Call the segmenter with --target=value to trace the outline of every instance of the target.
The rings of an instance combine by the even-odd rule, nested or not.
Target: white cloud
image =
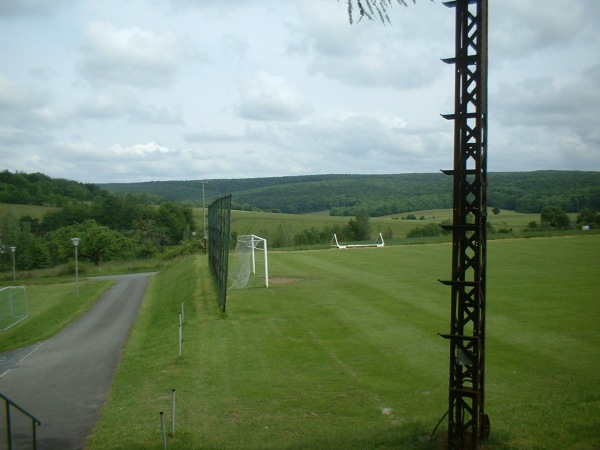
[[[45,145],[50,143],[54,140],[52,134],[35,132],[34,133],[22,130],[10,130],[12,131],[0,132],[0,148],[3,148],[3,151],[10,152],[9,148],[16,148],[29,145]],[[18,154],[15,150],[13,157],[17,156]]]
[[[173,84],[177,70],[185,54],[184,48],[172,34],[168,33],[159,34],[136,27],[124,29],[119,29],[108,23],[93,22],[86,26],[86,42],[83,48],[84,58],[80,68],[82,75],[94,84],[109,84],[126,85],[142,87],[165,87]]]
[[[181,112],[175,107],[170,109],[164,106],[156,106],[147,104],[141,100],[136,95],[126,90],[119,89],[97,92],[95,95],[80,103],[74,111],[73,116],[83,118],[95,120],[104,120],[126,118],[130,123],[145,124],[151,124],[182,125],[183,121],[181,117]]]
[[[0,109],[9,110],[16,108],[33,108],[43,106],[46,100],[45,95],[32,89],[20,84],[18,84],[0,75]]]
[[[240,98],[238,113],[242,118],[253,120],[278,121],[293,121],[298,120],[312,113],[313,108],[293,85],[281,76],[260,73],[251,80],[243,80],[239,82]]]
[[[533,52],[555,46],[566,47],[576,36],[585,31],[587,27],[597,27],[600,6],[596,0],[582,0],[566,3],[562,1],[529,2],[520,0],[503,0],[502,5],[498,5],[497,2],[490,2],[490,16],[491,20],[490,37],[495,51],[501,53],[503,57],[518,58],[526,58]]]
[[[321,4],[315,5],[302,3],[300,9],[301,23],[289,27],[293,37],[288,44],[288,52],[292,55],[309,57],[308,74],[321,74],[332,79],[351,86],[368,87],[390,87],[400,90],[408,90],[429,85],[438,78],[441,71],[438,59],[430,58],[432,45],[439,33],[439,27],[434,27],[427,30],[416,29],[414,24],[403,14],[392,14],[394,26],[385,27],[379,23],[366,21],[353,26],[349,26],[347,17],[333,1],[332,4]],[[414,14],[422,14],[436,12],[431,19],[432,23],[438,19],[439,11],[428,9],[421,10],[417,9]]]
[[[527,79],[518,83],[508,84],[499,83],[499,90],[496,103],[498,107],[498,120],[505,125],[515,125],[558,128],[567,128],[583,135],[596,128],[597,117],[589,113],[600,104],[600,63],[584,70],[577,76],[562,79],[548,77]]]
[[[4,127],[11,127],[18,130],[38,130],[64,126],[65,113],[59,111],[52,107],[48,94],[31,87],[21,84],[16,83],[0,75],[0,118],[1,122]]]

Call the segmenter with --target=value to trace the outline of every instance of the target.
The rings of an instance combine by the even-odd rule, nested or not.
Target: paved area
[[[45,342],[15,351],[0,355],[0,392],[38,418],[43,424],[38,429],[38,450],[82,449],[87,438],[98,418],[100,410],[104,402],[125,341],[145,293],[150,273],[103,277],[116,279],[116,283],[84,316]],[[24,421],[21,414],[12,412],[14,449],[31,448],[31,421]],[[5,425],[0,425],[0,450],[6,446]],[[4,422],[4,412],[0,418]]]

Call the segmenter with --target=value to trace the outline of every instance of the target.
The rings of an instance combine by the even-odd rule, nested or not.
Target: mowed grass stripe
[[[270,265],[275,268],[277,277],[301,276],[299,282],[284,286],[273,285],[268,291],[252,290],[231,293],[229,303],[230,319],[249,311],[253,313],[263,306],[260,317],[269,324],[277,323],[278,328],[273,337],[283,342],[292,341],[279,349],[280,353],[303,356],[297,359],[298,369],[294,371],[307,379],[308,385],[303,390],[315,389],[315,380],[332,380],[347,392],[363,392],[363,396],[353,393],[352,398],[376,415],[381,415],[383,411],[391,411],[406,420],[415,416],[413,405],[407,398],[416,400],[421,396],[432,399],[432,391],[437,390],[442,398],[446,395],[444,374],[440,378],[428,368],[419,368],[424,360],[435,361],[443,368],[446,358],[428,357],[418,350],[422,344],[421,339],[427,339],[434,344],[434,351],[445,355],[446,347],[430,323],[430,319],[417,308],[410,306],[415,296],[406,294],[406,289],[394,286],[384,274],[390,268],[389,259],[399,258],[392,248],[386,255],[383,249],[357,249],[347,252],[336,250],[316,252],[271,253]],[[364,270],[365,257],[380,267]],[[413,317],[404,323],[394,320],[404,314]],[[351,405],[342,409],[348,414],[354,409]],[[293,342],[302,344],[303,348],[293,348]],[[438,286],[434,278],[430,278],[429,283]],[[330,403],[339,404],[332,395]],[[425,383],[428,378],[434,382]]]

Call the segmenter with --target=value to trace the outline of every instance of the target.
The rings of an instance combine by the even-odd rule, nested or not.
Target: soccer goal
[[[384,247],[385,244],[381,233],[379,233],[375,242],[373,243],[366,243],[340,244],[337,237],[337,234],[334,234],[331,240],[330,244],[332,247],[336,247],[342,249],[360,247]]]
[[[29,314],[27,298],[25,288],[21,286],[9,286],[4,288],[0,289],[0,331],[5,331],[28,317]]]
[[[268,287],[269,283],[268,266],[268,260],[267,239],[254,235],[240,235],[238,238],[229,277],[232,282],[229,289],[240,289],[250,287]]]

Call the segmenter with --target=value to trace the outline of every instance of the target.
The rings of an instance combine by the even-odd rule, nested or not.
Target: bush
[[[76,275],[76,267],[75,260],[69,260],[58,272],[59,276],[66,275]],[[77,267],[79,275],[86,273],[88,269],[86,265],[79,260]]]
[[[442,234],[442,230],[440,226],[431,222],[430,224],[420,227],[416,227],[410,230],[407,234],[406,238],[423,237],[430,237],[439,236]]]
[[[191,239],[184,242],[177,246],[170,247],[163,253],[163,258],[167,260],[174,259],[178,257],[190,255],[200,253],[205,253],[204,243],[202,239]]]
[[[546,225],[553,229],[564,229],[568,228],[570,224],[570,220],[568,216],[561,207],[557,206],[545,206],[541,212],[541,222]]]

